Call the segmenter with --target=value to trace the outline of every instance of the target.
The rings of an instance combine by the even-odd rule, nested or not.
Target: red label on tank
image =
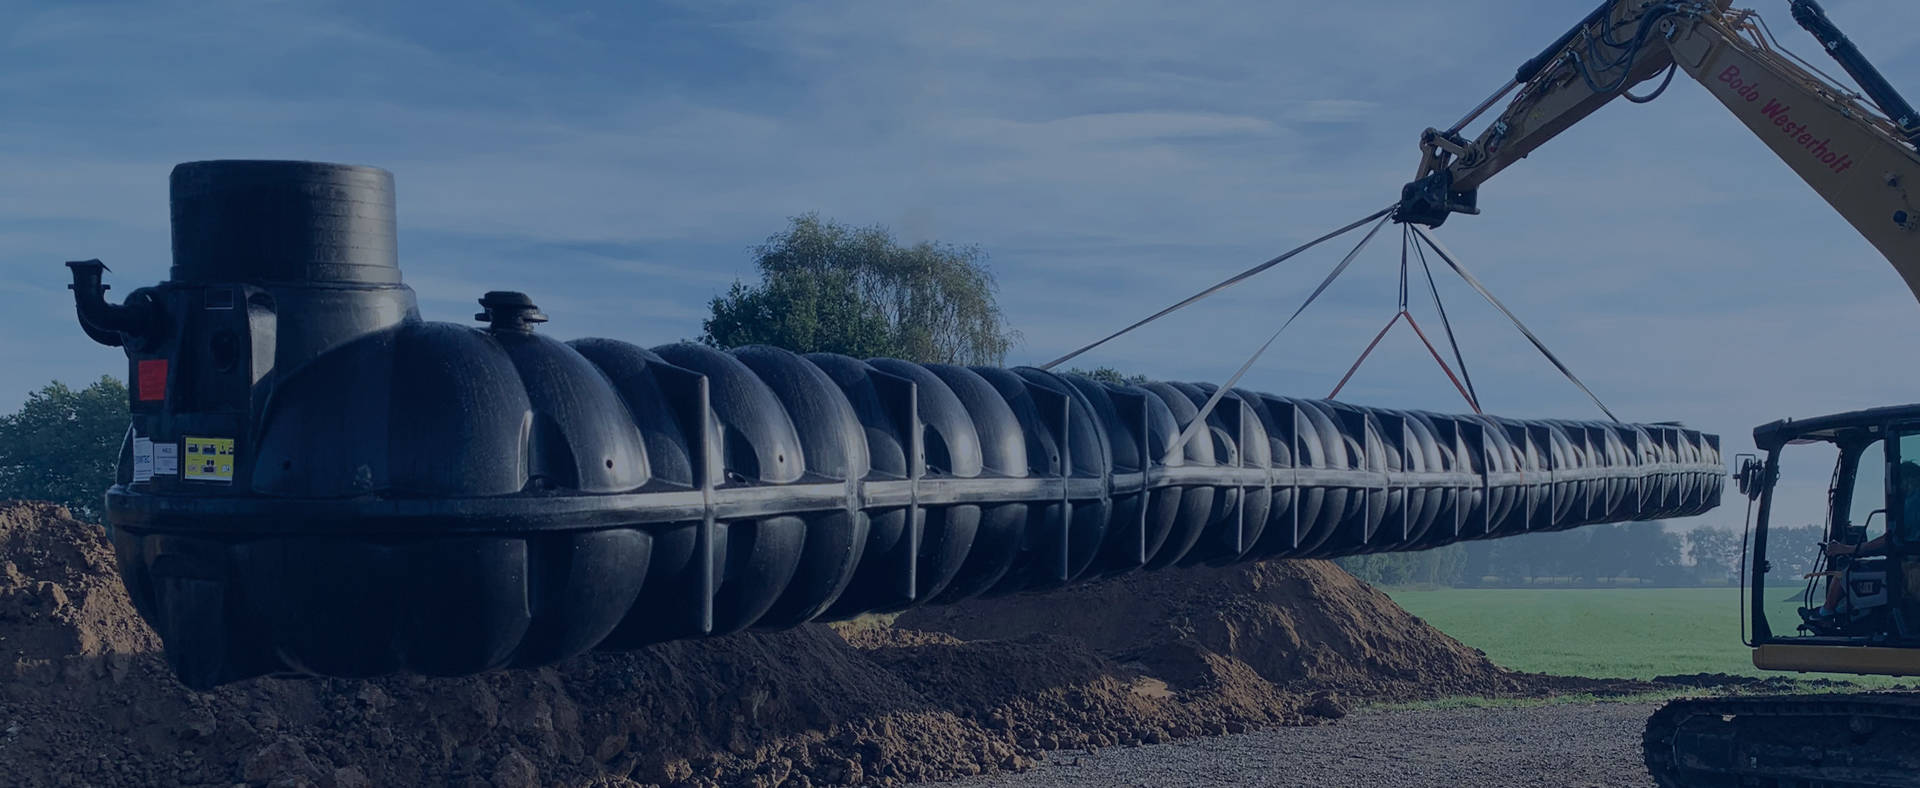
[[[136,392],[138,401],[161,401],[165,399],[165,392],[168,373],[168,361],[164,359],[138,361],[136,366],[137,372]]]

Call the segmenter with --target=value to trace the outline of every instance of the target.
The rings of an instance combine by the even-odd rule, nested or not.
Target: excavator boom
[[[1663,0],[1615,0],[1601,7],[1517,72],[1512,102],[1472,140],[1452,130],[1428,129],[1422,136],[1422,165],[1405,192],[1397,219],[1436,227],[1452,213],[1477,213],[1479,186],[1616,98],[1645,101],[1651,97],[1632,93],[1635,87],[1675,67],[1699,82],[1883,254],[1920,300],[1920,212],[1908,190],[1920,181],[1920,128],[1915,128],[1913,110],[1811,0],[1794,1],[1794,13],[1868,93],[1860,96],[1823,78],[1817,70],[1776,46],[1759,18],[1751,11],[1730,8],[1727,0],[1670,3]]]

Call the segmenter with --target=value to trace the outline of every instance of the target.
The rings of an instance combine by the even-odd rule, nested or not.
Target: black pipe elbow
[[[97,343],[112,347],[122,346],[130,340],[146,340],[153,334],[155,308],[150,300],[136,296],[123,305],[112,304],[104,298],[108,286],[103,283],[103,273],[108,269],[100,260],[70,261],[65,264],[72,270],[73,282],[68,288],[73,291],[78,320],[84,332]]]

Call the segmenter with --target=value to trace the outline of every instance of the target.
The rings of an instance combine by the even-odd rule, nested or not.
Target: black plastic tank
[[[196,688],[281,671],[348,677],[407,671],[443,676],[542,665],[580,653],[1047,588],[1150,568],[1406,550],[1585,524],[1699,514],[1719,504],[1723,474],[1716,437],[1672,426],[1511,419],[1378,409],[1240,390],[1228,392],[1196,438],[1168,457],[1168,447],[1216,389],[1208,384],[1115,385],[1028,368],[964,367],[748,347],[726,351],[686,343],[647,348],[611,339],[554,340],[539,328],[548,318],[526,294],[486,292],[474,326],[422,321],[397,266],[393,178],[381,169],[304,162],[220,161],[181,164],[172,175],[174,262],[170,280],[106,302],[99,261],[71,262],[78,316],[89,337],[127,351],[133,421],[106,508],[123,578],[182,680]]]

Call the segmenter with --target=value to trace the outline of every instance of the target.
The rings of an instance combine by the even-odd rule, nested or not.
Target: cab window
[[[1884,440],[1875,440],[1864,448],[1859,454],[1846,524],[1856,529],[1865,527],[1865,540],[1871,540],[1887,532],[1888,514],[1885,510],[1889,496],[1886,480],[1886,453]],[[1920,443],[1914,443],[1915,450],[1920,452]]]
[[[1904,548],[1920,544],[1920,432],[1910,432],[1900,436],[1898,440],[1898,455],[1900,459],[1888,498],[1896,503],[1894,540],[1895,545]],[[1900,552],[1910,552],[1904,549]]]

